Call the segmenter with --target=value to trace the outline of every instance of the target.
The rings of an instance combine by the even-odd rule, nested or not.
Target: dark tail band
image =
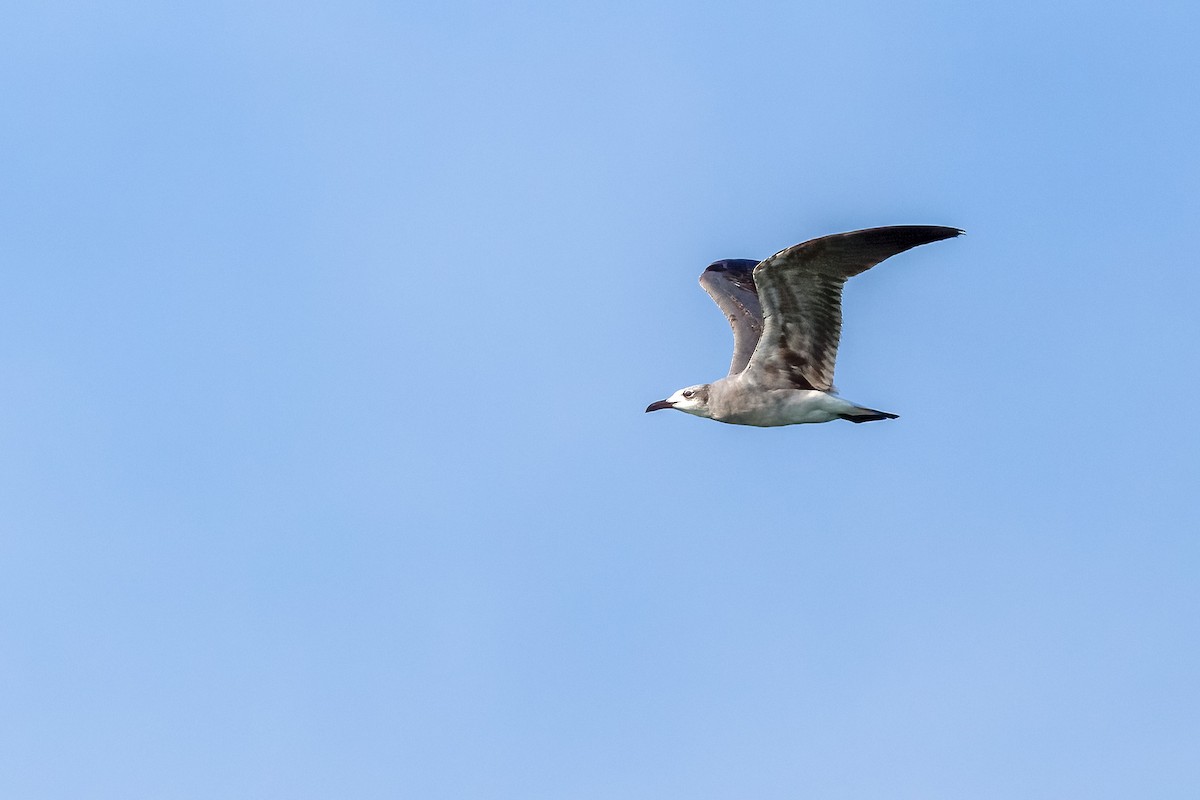
[[[896,419],[899,415],[885,412],[863,409],[864,413],[858,414],[839,414],[840,418],[857,424],[858,423],[877,421],[888,419]]]

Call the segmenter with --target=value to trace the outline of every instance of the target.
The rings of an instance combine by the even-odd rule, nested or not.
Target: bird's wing
[[[961,235],[961,229],[937,226],[892,226],[836,234],[815,239],[788,248],[761,262],[752,272],[764,313],[762,335],[745,371],[766,387],[831,390],[841,327],[841,306],[842,288],[846,280],[897,254],[916,246]]]
[[[740,373],[750,360],[763,329],[762,309],[752,273],[758,261],[746,259],[727,259],[715,262],[706,269],[699,279],[700,284],[716,303],[729,321],[734,337],[734,350],[729,375]]]

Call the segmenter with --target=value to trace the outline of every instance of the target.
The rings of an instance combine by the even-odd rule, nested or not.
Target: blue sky
[[[1193,798],[1200,789],[1200,530],[1195,229],[1200,212],[1197,10],[1185,3],[852,3],[563,4],[47,3],[11,11],[0,35],[3,387],[0,450],[0,794],[16,798]],[[757,430],[642,409],[677,388],[724,374],[731,335],[695,278],[716,257],[760,257],[822,233],[902,223],[958,225],[969,235],[900,256],[848,285],[837,383],[850,399],[901,414],[897,422]]]

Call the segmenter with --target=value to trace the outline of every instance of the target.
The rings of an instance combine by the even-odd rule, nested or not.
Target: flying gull
[[[711,383],[690,386],[648,406],[646,412],[670,408],[727,423],[764,427],[846,420],[857,423],[897,418],[895,414],[859,406],[836,395],[832,382],[841,325],[841,298],[843,283],[888,258],[912,248],[963,234],[960,229],[938,226],[890,226],[830,235],[789,247],[763,261],[728,259],[711,264],[700,277],[700,283],[728,318],[734,335],[734,352],[728,375]]]

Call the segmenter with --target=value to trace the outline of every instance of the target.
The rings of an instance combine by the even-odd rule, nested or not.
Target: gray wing
[[[700,284],[716,303],[729,321],[734,337],[734,349],[729,375],[740,373],[750,360],[763,330],[762,310],[752,272],[759,261],[747,259],[727,259],[715,262],[706,269],[699,279]]]
[[[764,327],[758,344],[746,368],[763,386],[831,391],[841,327],[841,301],[843,285],[847,280],[892,256],[914,247],[960,235],[962,230],[938,226],[895,226],[869,229],[821,237],[788,248],[761,262],[752,272],[764,313]]]

